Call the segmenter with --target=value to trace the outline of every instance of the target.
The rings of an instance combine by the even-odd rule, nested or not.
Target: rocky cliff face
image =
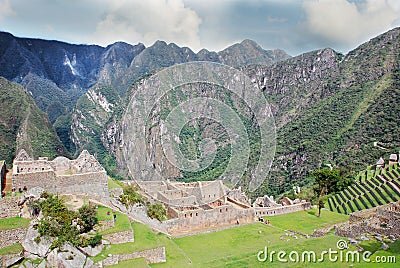
[[[399,106],[395,104],[399,102],[399,73],[400,29],[396,28],[371,40],[355,49],[345,56],[338,55],[330,50],[324,50],[314,53],[316,57],[310,62],[326,62],[315,69],[313,64],[305,64],[305,70],[300,67],[299,72],[289,73],[291,78],[282,78],[287,76],[288,72],[281,72],[280,80],[274,80],[273,70],[278,64],[269,69],[269,74],[260,80],[257,75],[254,76],[260,85],[265,85],[266,96],[273,102],[278,94],[279,108],[275,109],[276,119],[280,127],[277,131],[277,153],[271,176],[276,191],[290,188],[295,179],[301,184],[307,183],[307,176],[311,170],[327,164],[337,165],[342,168],[354,171],[365,168],[365,164],[400,149],[400,140],[394,133],[400,130]],[[381,142],[387,150],[374,146],[375,141]],[[282,63],[283,65],[297,59],[295,58]],[[285,97],[289,96],[296,101],[292,102]],[[284,69],[292,70],[292,66],[288,65]],[[289,90],[281,95],[280,90]],[[298,110],[291,114],[292,109]],[[272,84],[265,81],[274,81]],[[309,81],[304,83],[309,76]]]
[[[252,41],[247,40],[239,44],[235,45],[217,53],[203,50],[196,54],[187,47],[180,47],[172,43],[168,44],[162,41],[157,41],[153,46],[146,48],[140,44],[134,47],[126,48],[127,44],[119,43],[110,46],[104,55],[100,71],[99,81],[108,87],[103,87],[103,92],[110,92],[110,95],[105,97],[111,104],[115,101],[107,99],[117,92],[122,98],[117,107],[122,110],[124,109],[126,104],[123,100],[125,99],[126,92],[135,92],[140,81],[150,74],[162,68],[171,66],[175,64],[208,59],[219,63],[230,64],[233,66],[240,66],[252,62],[257,62],[265,64],[270,64],[289,57],[284,51],[270,51],[264,50]],[[116,159],[110,155],[109,158],[113,158],[112,164],[116,161],[121,162],[120,153],[117,148],[120,146],[115,144],[118,140],[120,126],[117,123],[120,118],[121,112],[115,113],[115,111],[105,111],[101,108],[101,104],[96,101],[97,108],[92,105],[86,105],[88,97],[91,90],[80,98],[69,119],[64,122],[56,124],[59,135],[72,138],[63,139],[68,143],[78,152],[90,144],[90,146],[97,148],[102,152],[105,148],[113,154],[118,156]],[[107,114],[107,120],[99,120],[90,115],[96,110],[100,110]],[[93,124],[99,129],[105,129],[100,135],[98,131],[92,129]],[[64,124],[71,124],[71,129],[65,129]],[[175,174],[179,174],[172,168],[166,168]],[[103,165],[107,166],[106,162],[102,162]],[[163,166],[166,167],[168,163],[164,163]],[[134,84],[131,88],[130,84]]]
[[[341,55],[331,49],[328,48],[307,53],[270,66],[254,65],[249,66],[242,69],[253,79],[268,98],[268,100],[272,106],[273,111],[278,128],[282,127],[300,114],[306,108],[324,98],[332,94],[338,90],[337,81],[339,74],[339,62],[343,55]]]
[[[270,177],[259,190],[258,194],[267,192],[276,194],[290,188],[294,181],[302,185],[308,183],[307,176],[310,171],[326,164],[337,165],[354,171],[364,167],[364,163],[369,163],[374,159],[399,149],[400,141],[395,134],[399,130],[400,122],[398,105],[399,87],[399,29],[394,29],[360,46],[346,55],[342,55],[329,48],[311,52],[267,66],[252,65],[241,68],[249,75],[262,91],[272,106],[277,128],[277,152]],[[378,141],[385,145],[388,151],[373,146],[373,141]],[[152,145],[154,155],[159,154],[156,143]],[[112,126],[113,133],[118,133],[118,123]],[[202,179],[201,175],[191,174],[193,179]],[[211,130],[200,127],[200,133]],[[113,146],[113,152],[118,152],[118,146]],[[215,61],[218,55],[209,54]],[[176,171],[170,170],[171,176],[176,175]],[[146,78],[140,82],[145,84]],[[216,126],[213,131],[219,130]]]

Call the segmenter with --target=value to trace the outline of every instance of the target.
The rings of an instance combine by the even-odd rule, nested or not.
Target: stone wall
[[[0,255],[0,267],[16,267],[14,266],[17,262],[18,264],[23,258],[22,254],[18,253],[16,254],[12,254]]]
[[[110,228],[114,227],[114,225],[115,225],[113,220],[105,220],[103,221],[99,221],[99,225],[98,228],[96,224],[96,231],[100,232]]]
[[[16,172],[12,172],[15,173],[26,173],[37,172],[53,170],[50,164],[47,160],[32,160],[34,161],[15,162],[14,161],[15,165]]]
[[[18,202],[19,198],[17,197],[7,197],[5,198],[0,198],[0,218],[9,218],[18,216],[20,212],[20,207],[19,209]]]
[[[158,192],[157,195],[157,199],[162,202],[169,205],[174,206],[192,206],[196,204],[196,200],[195,196],[191,195],[191,196],[178,197],[174,198],[169,198],[169,196],[167,196],[166,197],[165,192]]]
[[[93,173],[66,175],[56,176],[55,171],[42,171],[44,172],[22,173],[13,174],[13,185],[16,189],[26,187],[29,189],[36,187],[40,187],[51,193],[76,194],[87,194],[91,196],[109,196],[107,176],[105,171]]]
[[[305,203],[301,203],[287,206],[271,207],[258,207],[254,208],[255,210],[255,216],[259,217],[260,216],[272,216],[285,214],[295,212],[306,210],[311,208],[311,204],[308,202],[303,202]]]
[[[125,231],[119,232],[103,235],[103,239],[107,240],[112,244],[120,244],[130,242],[134,242],[134,235],[133,230],[129,230]]]
[[[22,241],[25,237],[28,229],[26,228],[15,228],[17,229],[12,229],[0,230],[0,239],[1,243],[0,244],[0,248],[8,247],[9,246],[22,242]]]
[[[79,194],[83,193],[91,196],[98,197],[109,197],[108,185],[108,181],[107,176],[105,171],[100,172],[79,174],[57,176],[57,186],[56,191],[60,193],[73,194]]]
[[[209,203],[215,201],[215,200],[220,198],[226,194],[223,188],[222,181],[218,180],[217,181],[207,182],[198,182],[200,183],[201,197],[202,202],[200,203]]]
[[[377,207],[369,210],[361,211],[356,213],[352,213],[350,216],[349,222],[335,229],[335,235],[346,237],[354,238],[362,234],[368,233],[389,236],[391,235],[397,237],[395,238],[400,238],[400,213],[394,209],[399,206],[400,202],[390,204]]]
[[[339,226],[341,227],[336,228],[334,234],[338,236],[351,238],[355,238],[363,234],[368,234],[366,233],[384,235],[386,236],[393,235],[397,238],[399,238],[400,234],[400,229],[399,227],[395,228],[379,228],[369,225],[368,221],[363,220],[357,223],[345,225]]]
[[[54,172],[55,171],[39,171],[41,172],[27,173],[13,173],[12,183],[14,188],[16,189],[25,187],[25,186],[29,189],[31,189],[35,187],[40,187],[45,189],[49,191],[50,192],[55,191],[56,186],[55,181],[56,176]]]
[[[187,211],[178,212],[178,218],[173,219],[169,220],[163,222],[167,227],[168,232],[175,235],[177,234],[188,233],[217,227],[254,222],[254,208],[243,209],[239,209],[230,205],[223,205],[212,209],[206,210],[198,209]]]
[[[157,248],[145,250],[128,254],[122,254],[114,255],[110,256],[104,260],[103,261],[103,265],[106,266],[115,265],[119,263],[119,261],[130,260],[130,259],[141,258],[145,258],[147,263],[149,264],[160,263],[166,262],[166,255],[165,248],[163,247],[157,247]]]
[[[111,188],[113,189],[109,189],[110,195],[111,197],[115,197],[117,198],[121,195],[123,194],[123,188]]]

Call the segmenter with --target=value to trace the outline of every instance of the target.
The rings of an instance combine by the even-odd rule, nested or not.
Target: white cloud
[[[183,0],[150,0],[146,1],[140,0],[121,0],[117,1],[110,1],[102,20],[98,23],[94,34],[88,37],[89,41],[104,45],[121,40],[134,44],[142,41],[147,47],[157,40],[163,40],[167,42],[173,42],[181,46],[188,46],[195,50],[199,50],[201,46],[198,34],[201,21],[200,17],[191,9],[184,6]]]
[[[353,46],[383,32],[395,27],[398,22],[400,17],[398,0],[367,0],[363,2],[351,3],[345,0],[330,0],[310,1],[312,0],[303,2],[303,7],[306,13],[307,19],[306,23],[308,31],[329,41],[344,46]]]
[[[10,0],[0,0],[0,19],[3,19],[8,16],[12,15],[16,14],[15,13],[11,5],[11,4]]]

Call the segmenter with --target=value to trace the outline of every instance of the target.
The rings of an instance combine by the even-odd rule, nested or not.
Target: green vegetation
[[[137,222],[133,222],[128,225],[125,225],[126,228],[133,228],[135,238],[135,242],[131,242],[120,244],[111,244],[109,248],[104,248],[102,252],[96,256],[91,259],[96,262],[106,258],[110,254],[125,254],[161,246],[161,243],[158,238],[164,235],[157,235],[146,225]],[[117,220],[116,225],[118,222],[119,218],[123,218],[117,216]],[[123,231],[128,229],[121,229],[117,231]],[[109,228],[104,232],[108,233]]]
[[[109,175],[117,179],[122,179],[115,157],[112,153],[110,153],[104,145],[101,139],[105,126],[115,120],[114,116],[120,117],[122,112],[122,101],[116,92],[113,87],[101,84],[98,84],[93,87],[85,94],[80,97],[77,102],[73,114],[74,115],[68,114],[58,120],[60,121],[56,123],[57,131],[62,139],[63,143],[70,148],[71,153],[78,153],[85,149],[86,149],[92,154],[96,155],[97,159],[107,171]],[[78,117],[79,123],[85,126],[85,130],[76,131],[77,138],[81,141],[86,141],[79,144],[78,148],[74,147],[69,138],[71,135],[71,131],[70,127],[73,123],[72,116]],[[89,93],[99,95],[101,95],[106,98],[107,102],[111,104],[112,111],[106,109],[91,97]]]
[[[147,214],[150,218],[157,219],[160,221],[162,221],[166,219],[167,211],[163,204],[159,203],[153,203],[155,204],[148,205],[147,208]]]
[[[398,190],[400,185],[399,181],[400,175],[399,173],[400,169],[398,165],[394,165],[385,169],[377,168],[376,170],[369,168],[359,173],[356,178],[356,183],[331,196],[328,200],[329,208],[332,211],[348,214],[358,210],[366,209],[400,200],[400,193]]]
[[[336,249],[336,243],[341,238],[331,235],[319,238],[306,238],[297,234],[297,239],[290,237],[290,241],[287,241],[286,230],[295,230],[301,232],[311,233],[316,228],[323,227],[347,220],[348,216],[338,214],[333,212],[323,213],[319,219],[316,215],[318,211],[312,210],[271,217],[267,218],[271,220],[271,225],[256,223],[210,233],[171,239],[164,236],[158,237],[166,248],[167,258],[167,262],[162,264],[153,264],[154,267],[257,267],[271,266],[280,267],[283,265],[276,260],[272,263],[267,262],[263,263],[258,261],[256,255],[267,246],[269,250],[284,250],[288,252],[295,250],[299,251],[312,250],[319,252],[329,248]],[[330,264],[329,262],[325,264],[329,267],[341,267],[341,264],[337,263]],[[290,264],[296,267],[299,264]],[[281,239],[282,235],[286,239]],[[350,248],[354,250],[355,246]],[[309,224],[306,223],[311,220]]]
[[[123,194],[119,196],[119,201],[127,207],[128,207],[131,205],[142,203],[144,203],[146,200],[143,196],[138,193],[138,189],[136,186],[132,185],[125,185],[123,188]]]
[[[108,177],[108,189],[110,190],[116,188],[123,188],[123,184],[122,184],[119,182],[110,177]]]
[[[1,248],[0,249],[0,255],[12,254],[16,254],[21,252],[23,249],[22,245],[20,243],[16,243],[16,244],[7,247]]]
[[[103,217],[103,219],[109,220],[113,219],[114,215],[116,216],[116,220],[113,227],[100,232],[101,236],[102,235],[119,232],[129,230],[131,229],[131,224],[130,219],[126,215],[119,212],[112,212],[107,218]],[[100,213],[104,213],[104,211],[110,211],[110,209],[106,209],[102,208]],[[99,216],[99,212],[98,210],[98,214]]]
[[[52,127],[46,114],[39,109],[30,95],[19,85],[8,81],[0,77],[0,120],[2,123],[0,129],[0,135],[1,139],[0,146],[0,156],[5,159],[6,163],[10,164],[15,157],[17,148],[23,148],[31,155],[35,157],[41,156],[45,156],[52,159],[59,155],[69,156],[69,155]],[[19,134],[17,139],[17,132]]]
[[[340,176],[340,172],[336,169],[325,168],[319,169],[312,172],[312,176],[314,179],[316,185],[315,186],[316,195],[315,199],[317,199],[318,213],[318,217],[320,217],[321,211],[326,201],[325,195],[341,190],[350,185],[353,181],[349,178],[344,177]]]
[[[39,220],[38,229],[40,236],[50,236],[55,238],[52,247],[59,247],[68,242],[75,246],[80,246],[95,245],[101,241],[101,236],[96,235],[87,239],[79,235],[85,233],[93,229],[94,225],[97,224],[97,215],[94,207],[86,205],[84,205],[76,212],[68,209],[60,198],[51,194],[44,192],[41,196],[44,200],[39,202],[40,208],[43,214],[43,218]],[[39,242],[40,241],[40,237],[38,237]]]
[[[143,268],[150,267],[147,263],[145,259],[146,258],[139,258],[135,259],[129,260],[119,262],[117,265],[112,265],[107,267],[114,268],[133,268],[131,267],[139,268]]]
[[[272,225],[284,230],[296,230],[305,233],[310,234],[316,229],[317,229],[333,225],[338,223],[347,221],[349,218],[349,216],[332,212],[327,210],[322,213],[320,217],[317,217],[318,213],[318,209],[310,209],[310,210],[287,214],[283,215],[279,215],[271,217],[263,217],[269,219]]]
[[[318,86],[324,85],[328,94],[324,95],[322,99],[311,104],[307,102],[307,107],[296,114],[292,120],[277,129],[277,153],[274,164],[277,169],[271,172],[268,193],[276,195],[290,190],[294,181],[298,182],[300,187],[306,185],[310,182],[310,171],[321,167],[328,163],[334,166],[344,167],[353,172],[365,169],[366,164],[375,161],[382,156],[387,160],[390,153],[398,152],[400,145],[400,140],[398,136],[393,134],[400,132],[400,107],[394,104],[400,92],[400,75],[397,49],[399,40],[391,41],[387,36],[374,39],[351,52],[338,65],[338,69],[333,68],[329,75],[323,80],[310,81],[311,83],[319,81]],[[290,100],[290,94],[298,88],[306,94],[308,89],[301,86],[298,82],[294,80],[294,86],[283,95],[278,96]],[[284,111],[289,107],[286,102],[280,102],[279,107],[283,106]],[[374,141],[379,142],[385,149],[373,146]],[[277,97],[265,94],[269,100]],[[276,116],[275,120],[279,123],[280,117]],[[297,101],[301,97],[292,97]],[[387,68],[388,64],[394,68]],[[282,65],[286,67],[284,61]]]
[[[126,254],[162,246],[166,247],[167,262],[149,265],[153,267],[261,267],[267,266],[281,267],[282,263],[277,260],[276,255],[273,263],[268,262],[259,262],[256,255],[267,246],[269,252],[282,250],[288,253],[294,250],[301,253],[305,251],[315,251],[318,257],[325,250],[331,249],[336,250],[338,240],[343,239],[330,233],[323,237],[315,238],[307,238],[300,234],[311,234],[315,229],[327,227],[348,220],[349,216],[328,211],[323,213],[317,218],[318,209],[310,210],[277,216],[265,217],[270,220],[270,224],[257,223],[239,226],[219,231],[177,238],[171,238],[163,234],[156,234],[146,225],[134,222],[125,228],[133,228],[135,237],[135,243],[113,244],[104,248],[102,252],[92,258],[94,262],[102,261],[110,254]],[[380,255],[384,256],[391,255],[400,257],[398,253],[400,243],[388,243],[390,247],[387,251],[380,250],[380,244],[374,240],[361,242],[361,246],[373,253],[371,260]],[[130,265],[138,265],[138,267],[147,267],[143,259],[135,259],[121,262],[113,267],[130,267]],[[284,266],[299,267],[320,266],[322,263],[297,263],[289,262]],[[326,258],[323,265],[327,267],[344,267],[342,262],[331,262]],[[106,213],[107,209],[99,206],[98,213]],[[289,229],[299,233],[292,236],[287,234]],[[356,247],[348,243],[351,251],[357,251]],[[361,262],[361,268],[366,264]],[[120,214],[117,219],[121,219]]]
[[[29,223],[30,221],[31,220],[20,217],[15,217],[11,218],[8,218],[0,219],[0,230],[13,229],[20,228],[24,228],[29,226]]]

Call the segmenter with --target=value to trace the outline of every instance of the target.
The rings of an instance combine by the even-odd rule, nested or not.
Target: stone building
[[[395,164],[398,164],[399,162],[399,156],[396,154],[391,154],[389,158],[389,166],[391,166]]]
[[[359,211],[355,212],[351,214],[348,222],[340,226],[335,229],[335,235],[344,237],[355,238],[361,235],[366,234],[371,234],[388,236],[392,236],[397,239],[400,238],[400,201],[395,202],[373,208]]]
[[[310,203],[304,201],[294,204],[288,206],[277,204],[267,197],[261,198],[262,202],[255,207],[252,207],[250,201],[244,193],[240,189],[231,189],[224,185],[221,180],[214,181],[201,181],[189,183],[164,181],[137,181],[139,187],[152,199],[161,202],[167,207],[168,215],[171,219],[162,222],[168,233],[175,235],[195,232],[220,227],[253,222],[260,216],[271,216],[308,209],[310,208]],[[273,202],[277,205],[270,206]],[[268,207],[263,205],[269,203]]]
[[[25,150],[21,150],[17,155],[13,162],[12,185],[15,190],[26,188],[41,187],[52,193],[75,194],[85,194],[90,196],[99,198],[109,196],[107,175],[105,170],[95,158],[85,150],[81,152],[77,159],[73,160],[60,156],[51,161],[48,160],[47,157],[40,157],[36,160],[29,156]]]

